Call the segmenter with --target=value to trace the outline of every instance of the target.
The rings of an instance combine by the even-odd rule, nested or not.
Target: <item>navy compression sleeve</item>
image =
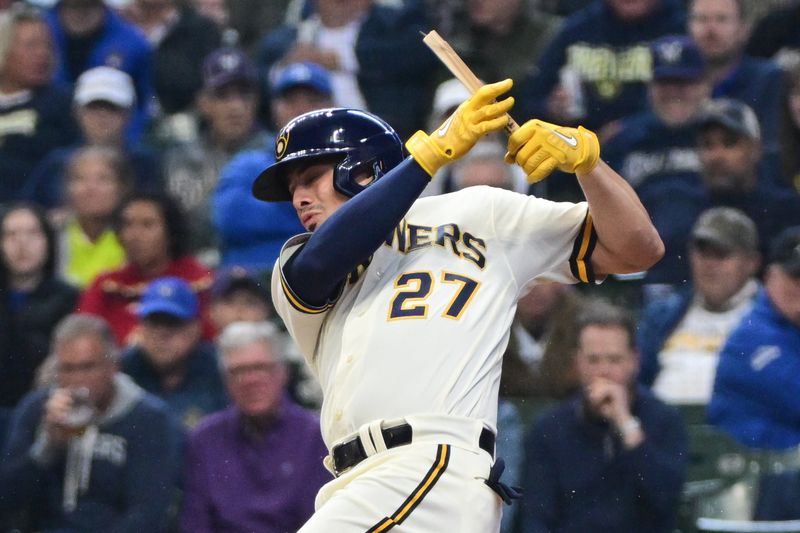
[[[373,184],[341,206],[335,213],[318,228],[304,246],[283,268],[285,280],[299,298],[309,305],[321,306],[327,303],[335,293],[349,272],[366,259],[377,249],[419,196],[431,179],[413,158],[409,157]]]

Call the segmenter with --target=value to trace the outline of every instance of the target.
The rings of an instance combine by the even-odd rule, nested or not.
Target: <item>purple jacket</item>
[[[233,407],[206,417],[195,429],[190,437],[186,474],[185,497],[181,520],[181,531],[189,533],[219,533],[249,531],[264,533],[279,533],[298,530],[314,511],[314,499],[319,488],[333,477],[321,464],[327,450],[322,440],[317,416],[284,397],[277,417],[265,432],[258,433],[248,430],[237,407]]]

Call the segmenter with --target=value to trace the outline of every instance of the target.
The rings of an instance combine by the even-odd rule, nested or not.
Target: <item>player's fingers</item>
[[[510,90],[513,85],[513,81],[509,78],[498,82],[484,85],[475,92],[471,99],[475,107],[479,107],[490,102],[509,90]]]
[[[504,115],[490,120],[483,121],[475,125],[475,131],[482,135],[492,132],[497,131],[505,127],[508,122],[508,117]]]
[[[515,156],[516,161],[521,165],[526,161],[530,160],[533,156],[533,155],[541,150],[543,146],[541,142],[537,142],[537,139],[532,138],[519,148],[516,153]]]
[[[535,135],[537,128],[535,121],[529,121],[525,123],[509,137],[507,148],[509,154],[513,157],[515,157],[517,152]]]
[[[514,97],[508,97],[498,102],[492,102],[476,110],[475,114],[476,120],[484,120],[491,119],[496,117],[503,116],[508,113],[515,103]]]
[[[545,160],[537,167],[532,172],[528,174],[528,179],[529,183],[535,183],[545,178],[551,174],[555,169],[557,165],[557,161],[551,157]]]

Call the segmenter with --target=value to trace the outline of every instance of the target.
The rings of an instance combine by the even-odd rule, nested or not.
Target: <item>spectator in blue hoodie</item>
[[[169,506],[174,500],[180,470],[182,433],[162,402],[147,393],[118,371],[117,353],[112,332],[103,318],[86,315],[69,315],[55,329],[53,344],[57,382],[53,388],[35,391],[26,396],[16,410],[0,464],[0,524],[31,531],[80,531],[86,533],[128,532],[162,532],[166,530]],[[29,523],[16,523],[12,517],[18,517]]]
[[[752,309],[732,332],[721,352],[712,397],[707,409],[707,420],[723,429],[745,446],[761,450],[790,452],[796,456],[800,440],[800,339],[800,225],[782,231],[774,240],[764,280],[764,288],[759,293]],[[755,520],[779,520],[800,519],[800,472],[796,468],[762,472],[754,514]],[[764,464],[774,464],[780,461],[771,461]]]
[[[257,271],[270,271],[281,248],[288,238],[304,231],[290,202],[276,203],[263,202],[254,198],[251,191],[254,178],[275,159],[271,149],[273,143],[268,143],[269,148],[241,152],[223,170],[213,197],[213,211],[214,223],[219,236],[222,267],[239,265]],[[273,97],[271,104],[275,125],[279,129],[293,118],[305,112],[333,106],[333,89],[329,72],[316,63],[294,63],[281,71],[272,89]]]

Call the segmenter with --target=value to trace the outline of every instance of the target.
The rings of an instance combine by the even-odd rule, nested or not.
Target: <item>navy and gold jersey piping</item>
[[[588,211],[577,235],[569,261],[570,269],[574,277],[584,283],[595,283],[595,276],[591,264],[591,257],[597,241],[597,235],[594,229],[593,220],[591,215]]]
[[[382,519],[367,531],[367,533],[382,533],[388,531],[405,520],[422,501],[441,477],[447,468],[449,462],[451,450],[450,445],[442,444],[438,446],[436,457],[431,467],[422,480],[406,499],[390,517],[386,517]]]

